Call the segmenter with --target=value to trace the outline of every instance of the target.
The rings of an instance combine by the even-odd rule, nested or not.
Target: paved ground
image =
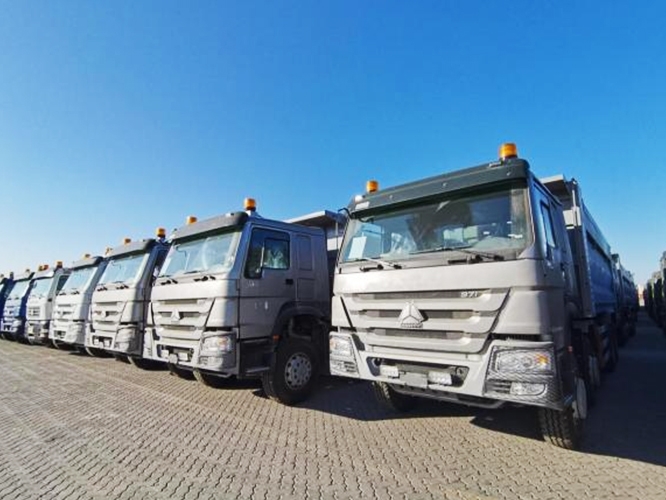
[[[315,398],[299,408],[288,408],[264,399],[256,384],[235,384],[226,389],[212,389],[157,371],[143,371],[112,359],[98,359],[41,347],[31,347],[0,340],[0,499],[62,498],[330,498],[343,499],[370,498],[619,498],[666,499],[666,394],[661,387],[666,381],[666,338],[643,315],[638,334],[623,351],[618,371],[606,379],[597,407],[591,412],[584,452],[567,452],[538,441],[531,411],[517,409],[490,411],[471,410],[440,403],[428,403],[417,413],[396,416],[378,408],[366,384],[327,378]]]

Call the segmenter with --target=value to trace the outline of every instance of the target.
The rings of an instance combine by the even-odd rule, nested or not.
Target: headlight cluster
[[[497,349],[495,353],[493,361],[493,371],[503,373],[531,373],[544,374],[553,372],[553,356],[551,351],[540,349]]]
[[[334,356],[347,357],[353,357],[353,348],[351,338],[334,335],[331,335],[329,341],[330,354]]]
[[[203,339],[201,346],[202,353],[211,354],[220,354],[232,352],[234,349],[234,340],[232,336],[228,335],[224,335],[220,336],[210,336]]]

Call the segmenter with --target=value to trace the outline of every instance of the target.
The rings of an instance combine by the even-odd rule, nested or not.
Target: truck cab
[[[156,239],[145,239],[133,242],[126,237],[122,245],[108,250],[105,256],[107,264],[92,295],[90,328],[86,333],[85,348],[105,350],[117,357],[124,358],[137,365],[141,362],[143,335],[146,323],[146,315],[153,282],[168,250],[169,245],[164,241],[164,229],[160,228]]]
[[[24,273],[15,276],[5,302],[2,319],[0,323],[0,333],[9,340],[23,340],[25,331],[26,309],[27,298],[31,287],[31,280],[34,273],[27,269]]]
[[[13,273],[8,276],[0,275],[0,326],[2,323],[2,319],[4,312],[4,307],[6,299],[13,285]]]
[[[209,385],[221,384],[221,379],[232,376],[243,378],[261,377],[267,395],[283,403],[292,404],[307,398],[322,367],[326,367],[327,339],[330,317],[331,272],[336,253],[335,226],[344,227],[344,218],[335,213],[324,211],[283,222],[257,216],[255,201],[248,198],[245,211],[234,212],[201,221],[189,217],[188,224],[175,230],[171,238],[172,246],[153,289],[144,344],[144,357],[168,363],[171,370],[180,375],[192,374],[200,381]]]
[[[578,446],[587,408],[586,366],[579,350],[578,331],[571,326],[583,309],[583,298],[576,282],[576,268],[579,264],[571,250],[562,202],[531,172],[528,162],[517,157],[514,144],[501,147],[500,160],[383,190],[371,181],[366,194],[355,197],[348,206],[349,218],[337,264],[332,305],[332,330],[330,336],[330,366],[332,374],[372,381],[378,399],[397,410],[408,410],[422,397],[493,409],[509,403],[538,407],[543,437],[560,446],[571,448]]]
[[[86,254],[82,258],[71,265],[71,273],[55,299],[50,334],[52,341],[57,345],[61,343],[82,347],[85,345],[85,336],[90,324],[90,306],[93,293],[101,276],[105,269],[107,261],[103,257]]]
[[[46,264],[41,266],[37,272],[33,275],[33,283],[27,301],[27,315],[25,332],[26,340],[32,344],[45,344],[49,338],[49,331],[52,318],[53,306],[55,298],[69,276],[70,270],[62,268],[62,262],[58,261],[53,269]]]

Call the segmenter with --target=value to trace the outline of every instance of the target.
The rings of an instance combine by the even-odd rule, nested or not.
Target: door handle
[[[294,284],[294,280],[291,278],[286,278],[285,280],[285,284],[289,285],[293,285]]]

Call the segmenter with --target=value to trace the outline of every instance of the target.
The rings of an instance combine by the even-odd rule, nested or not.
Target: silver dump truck
[[[33,283],[27,301],[27,309],[25,335],[27,341],[32,344],[44,344],[50,341],[49,334],[55,298],[69,276],[70,270],[63,268],[62,262],[58,261],[53,269],[46,265],[41,265],[33,277]]]
[[[500,160],[383,190],[372,183],[367,194],[358,196],[348,205],[349,218],[335,276],[330,339],[330,373],[372,381],[378,399],[398,410],[408,410],[422,397],[494,409],[508,402],[538,407],[541,431],[546,439],[560,447],[577,448],[588,409],[588,390],[596,381],[602,362],[614,363],[611,335],[614,300],[610,251],[582,202],[576,182],[558,178],[544,184],[535,177],[526,161],[518,158],[514,144],[501,147]]]
[[[0,323],[0,334],[9,340],[24,340],[26,313],[26,304],[31,285],[31,280],[34,273],[27,269],[24,273],[14,276],[14,278],[5,301],[3,313]]]
[[[92,296],[90,329],[86,332],[85,346],[94,353],[93,349],[103,349],[121,359],[126,359],[138,366],[142,365],[143,335],[146,323],[146,314],[154,279],[170,246],[164,240],[165,232],[163,228],[158,228],[156,239],[146,239],[133,242],[126,238],[122,245],[108,250],[105,256],[107,264]]]
[[[181,375],[193,374],[206,385],[218,385],[222,378],[233,376],[243,378],[261,377],[266,395],[285,404],[295,404],[308,396],[320,371],[327,368],[328,330],[330,326],[331,275],[336,255],[336,229],[344,227],[345,218],[336,213],[324,211],[284,222],[260,217],[256,213],[254,200],[246,199],[246,210],[228,214],[201,221],[190,219],[188,224],[174,231],[170,252],[154,286],[144,344],[144,357],[167,362],[171,370]]]
[[[86,253],[81,259],[73,263],[71,267],[71,273],[55,299],[50,332],[50,336],[54,345],[67,344],[81,348],[85,346],[86,332],[90,325],[90,306],[93,293],[101,275],[106,267],[106,261],[100,256],[92,256]]]
[[[0,275],[0,324],[1,324],[4,311],[4,307],[6,299],[13,285],[13,273],[8,276]]]

